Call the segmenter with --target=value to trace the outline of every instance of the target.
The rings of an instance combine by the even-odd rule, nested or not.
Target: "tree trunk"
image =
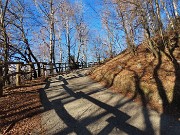
[[[150,33],[149,29],[145,29],[146,33],[146,39],[148,40],[148,44],[150,49],[151,52],[152,50],[152,52],[156,58],[158,58],[158,54],[154,47],[154,45],[151,39]]]
[[[135,54],[135,48],[134,50],[135,47],[131,40],[131,38],[129,36],[128,30],[127,30],[124,16],[121,10],[120,8],[120,10],[116,9],[118,14],[118,16],[122,18],[122,24],[126,37],[127,47],[134,56]]]
[[[6,0],[5,5],[3,10],[2,1],[0,1],[1,10],[0,17],[0,21],[1,33],[4,40],[4,62],[7,62],[9,57],[9,45],[8,36],[6,31],[5,22],[4,23],[5,19],[5,15],[7,8],[9,0]],[[7,77],[8,71],[8,66],[9,65],[5,64],[5,77],[8,84],[10,84],[9,77]]]
[[[58,73],[58,71],[57,67],[55,63],[55,56],[54,52],[55,48],[55,37],[54,22],[54,15],[53,4],[53,0],[50,0],[50,21],[49,19],[50,23],[50,63],[54,63],[53,64],[55,68],[57,73]]]
[[[54,28],[53,17],[53,0],[50,0],[50,63],[53,63],[53,56],[54,52],[53,51],[54,47],[52,46],[54,46],[53,41],[53,28],[54,30],[53,26]]]
[[[86,51],[87,53],[87,48],[85,44],[83,44],[83,59],[86,64],[87,62],[87,58]]]
[[[163,25],[161,19],[160,7],[159,6],[158,0],[155,0],[156,4],[156,11],[158,22],[158,31],[162,39],[164,46],[165,46],[164,36],[163,31]]]
[[[4,61],[5,63],[8,62],[9,54],[9,48],[8,37],[5,29],[4,27],[3,33],[3,37],[5,41],[4,40],[5,44],[5,50]],[[7,76],[9,69],[7,64],[5,64],[5,77],[8,84],[10,84],[9,76],[8,78]]]
[[[0,65],[0,97],[2,97],[3,96],[3,68],[2,68],[2,65]],[[1,64],[1,63],[0,63]]]
[[[30,65],[34,72],[34,78],[37,78],[37,74],[34,64],[32,64]],[[29,63],[33,62],[32,61],[29,49],[27,49],[28,62]],[[27,44],[26,43],[26,45],[27,45]],[[28,48],[28,47],[27,46],[27,48]]]
[[[80,44],[78,46],[78,51],[76,60],[77,64],[79,61],[80,51],[81,45],[81,41]]]
[[[62,52],[62,48],[60,48],[60,62],[61,64],[63,59],[62,54],[63,56]]]
[[[31,63],[32,62],[31,57],[32,57],[37,64],[38,70],[38,76],[36,71],[34,65],[32,67],[34,71],[34,78],[37,78],[37,76],[40,77],[41,75],[41,69],[40,64],[37,59],[32,52],[30,47],[29,44],[28,40],[26,39],[25,34],[23,34],[23,38],[25,43],[26,44],[29,55],[29,59]]]
[[[176,19],[179,15],[178,14],[178,9],[177,2],[178,4],[177,0],[172,0],[173,4],[174,11],[175,17]]]
[[[148,42],[148,46],[150,50],[157,59],[158,57],[158,53],[154,46],[154,45],[151,39],[151,35],[148,23],[147,17],[146,13],[147,15],[147,13],[143,7],[142,8],[142,14],[141,12],[142,15],[140,19],[140,20],[142,23],[143,28],[145,31],[145,36]],[[148,8],[148,5],[147,6]]]
[[[166,5],[164,1],[162,0],[160,0],[163,8],[170,23],[172,29],[176,28],[174,26],[174,24],[170,16],[170,14],[166,7]]]
[[[68,62],[70,65],[70,61],[71,53],[70,50],[71,52],[70,42],[69,33],[68,36]]]
[[[69,21],[67,18],[66,23],[66,41],[68,49],[68,64],[70,64],[71,58],[71,54],[70,50],[71,52],[70,39],[69,26]]]

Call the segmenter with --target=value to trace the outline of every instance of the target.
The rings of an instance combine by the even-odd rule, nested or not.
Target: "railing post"
[[[41,68],[41,64],[40,63],[36,63],[37,67],[38,75],[38,77],[41,77],[42,73],[40,72],[42,71]]]
[[[3,93],[3,69],[1,65],[0,66],[0,97],[2,97]]]
[[[84,67],[84,65],[82,61],[81,65],[82,63],[82,70]]]
[[[61,71],[61,63],[59,63],[59,74]]]
[[[42,65],[42,71],[41,69],[42,76],[45,76],[45,72],[43,71],[45,71],[44,67],[45,69],[43,62]]]
[[[66,70],[67,66],[66,68],[66,62],[65,65],[65,72]]]
[[[53,75],[54,74],[53,67],[53,63],[50,63],[50,74]]]
[[[44,68],[44,73],[45,79],[47,76],[47,68],[46,70],[47,66],[48,65],[43,64]]]
[[[43,77],[47,78],[45,77],[47,77],[46,64],[42,63],[42,70],[43,68],[42,72],[43,74],[42,73]]]
[[[16,67],[16,73],[17,71],[16,76],[16,86],[20,86],[20,80],[21,82],[20,78],[20,74],[21,64],[17,64]]]
[[[87,62],[85,62],[85,68],[87,68]]]
[[[29,66],[30,78],[31,81],[32,79],[32,63],[30,63]]]

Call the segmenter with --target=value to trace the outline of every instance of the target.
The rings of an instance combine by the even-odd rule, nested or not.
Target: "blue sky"
[[[99,36],[104,37],[106,35],[105,32],[102,27],[101,22],[101,18],[102,4],[102,0],[70,0],[70,2],[74,3],[76,1],[82,1],[82,2],[84,6],[84,19],[87,25],[88,25],[90,36],[92,38],[97,36],[95,35],[101,35]],[[33,3],[33,0],[26,0],[24,1],[30,4],[28,5],[32,5],[31,8],[32,9],[34,9],[35,16],[34,17],[41,22],[42,22],[40,17],[37,17],[42,15],[38,12],[38,11]],[[91,43],[93,42],[89,42],[88,47],[88,55],[90,56],[92,52],[91,52],[93,44]],[[63,48],[64,50],[64,54],[66,58],[67,52],[67,47],[65,46]],[[33,37],[34,36],[32,32],[29,36],[29,38]],[[65,44],[65,39],[63,35],[63,44],[61,45]],[[36,32],[39,28],[37,26],[37,30],[34,26],[33,30],[34,29],[34,27]],[[33,42],[31,43],[35,45],[37,43],[33,43]],[[91,60],[93,59],[89,57],[90,61]],[[72,56],[73,54],[73,49],[72,51]],[[47,41],[49,44],[48,38]],[[36,34],[38,34],[37,32]],[[31,35],[32,33],[32,37]],[[56,50],[57,52],[57,49]]]
[[[93,47],[92,38],[94,38],[99,35],[105,39],[107,39],[107,32],[103,27],[101,23],[101,16],[102,12],[105,7],[103,7],[103,0],[68,0],[72,3],[74,3],[76,1],[81,1],[84,5],[84,19],[85,21],[88,26],[90,35],[90,41],[88,45],[88,50],[89,48],[88,55],[90,56],[92,55],[90,49],[94,48]],[[24,19],[27,21],[25,25],[25,31],[28,31],[28,38],[30,42],[30,43],[35,51],[36,51],[36,48],[33,47],[35,47],[43,41],[39,39],[38,36],[42,36],[40,32],[40,30],[42,27],[42,25],[45,25],[47,28],[46,33],[47,36],[45,40],[49,46],[49,34],[47,31],[47,30],[49,30],[48,22],[44,23],[45,22],[42,18],[42,17],[41,13],[38,13],[38,11],[34,3],[34,0],[24,0],[26,6],[30,8],[30,10],[34,12],[34,15],[30,15],[25,17],[28,19]],[[122,35],[124,34],[122,30],[118,29],[114,32],[114,28],[113,30],[114,34],[113,37],[116,33],[119,37],[119,40],[121,45],[126,45],[124,36]],[[65,57],[67,56],[67,46],[65,45],[66,41],[64,37],[65,34],[62,32],[64,34],[62,40],[63,43],[62,43],[64,51]],[[40,26],[36,26],[37,24],[38,23],[34,24],[34,18],[38,21],[42,23]],[[13,0],[11,2],[13,6],[13,4],[17,4],[17,1]],[[71,35],[72,39],[75,39],[76,37],[74,33]],[[110,11],[114,11],[114,9],[113,9],[107,5],[107,9],[109,8]],[[118,50],[117,48],[113,50],[116,50],[118,54],[121,50]],[[113,18],[113,22],[114,21],[118,20],[118,18]],[[40,42],[38,42],[32,41],[35,39]],[[59,0],[53,0],[59,2],[61,1]],[[117,47],[117,42],[115,45],[114,44],[112,44]],[[39,1],[46,1],[44,0],[36,0]],[[141,36],[142,34],[137,33]],[[57,53],[59,50],[56,49]],[[74,55],[73,52],[72,50],[72,55]],[[180,1],[178,1],[179,3],[180,6]],[[76,50],[77,52],[77,49],[73,49]],[[48,1],[50,0],[45,0]],[[138,44],[139,40],[137,43]]]
[[[85,18],[87,18],[87,22],[90,26],[92,28],[99,29],[100,31],[101,27],[101,20],[100,16],[101,12],[100,14],[101,10],[100,12],[101,8],[101,4],[100,6],[101,3],[97,1],[96,2],[93,0],[83,0],[84,4],[85,4],[86,8]]]
[[[82,0],[83,5],[84,5],[84,17],[85,21],[88,26],[91,39],[92,38],[93,38],[100,34],[102,36],[104,36],[105,33],[102,27],[101,22],[101,15],[100,17],[101,13],[102,5],[102,0]],[[93,46],[91,41],[90,43],[89,41],[88,48],[88,56],[89,56],[93,55],[90,53],[92,53],[91,51]],[[92,57],[88,57],[90,61],[94,59]],[[77,0],[72,0],[70,1],[74,3]],[[78,0],[80,1],[82,1],[80,0]]]

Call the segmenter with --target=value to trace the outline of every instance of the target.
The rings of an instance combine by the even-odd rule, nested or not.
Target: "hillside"
[[[159,57],[155,58],[151,52],[148,49],[146,43],[142,44],[137,47],[137,55],[132,55],[126,50],[111,60],[100,66],[93,71],[91,75],[94,80],[99,81],[107,86],[112,88],[116,92],[118,92],[131,97],[140,102],[145,106],[149,106],[159,112],[179,112],[180,108],[178,98],[180,97],[178,93],[179,93],[180,89],[180,71],[179,67],[180,57],[180,52],[179,41],[178,46],[172,50],[173,57],[169,57],[167,54],[167,48],[165,53],[159,53]]]

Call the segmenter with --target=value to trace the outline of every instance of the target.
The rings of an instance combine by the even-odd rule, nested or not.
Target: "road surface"
[[[129,99],[122,95],[115,93],[111,90],[104,87],[99,83],[92,80],[87,76],[85,75],[88,70],[79,70],[68,74],[60,75],[50,78],[42,91],[41,89],[41,97],[43,105],[45,111],[42,115],[42,119],[41,123],[44,130],[43,134],[52,135],[56,134],[59,135],[67,134],[74,135],[112,135],[154,135],[180,135],[180,122],[174,118],[170,116],[164,115],[148,109],[133,101],[133,98]]]

